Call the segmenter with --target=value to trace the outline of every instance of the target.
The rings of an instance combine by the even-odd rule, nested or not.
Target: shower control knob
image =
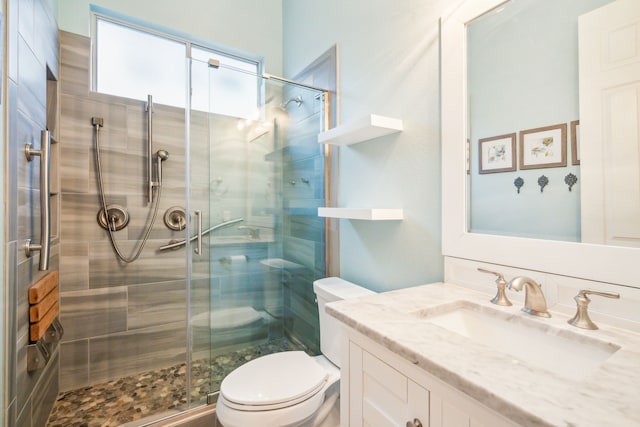
[[[423,427],[423,426],[420,420],[416,418],[415,417],[413,421],[407,421],[406,423],[406,427]]]
[[[175,206],[168,208],[164,215],[164,222],[167,227],[171,230],[176,231],[183,231],[186,227],[186,212],[182,207],[178,206]]]
[[[130,219],[128,211],[122,206],[114,204],[98,210],[97,219],[99,225],[106,230],[117,231],[124,229],[128,224]]]

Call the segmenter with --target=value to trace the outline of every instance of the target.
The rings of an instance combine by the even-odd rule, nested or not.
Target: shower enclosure
[[[221,381],[232,369],[256,357],[275,351],[302,349],[311,354],[319,354],[318,315],[311,282],[326,275],[325,220],[317,216],[317,207],[325,205],[325,147],[317,143],[317,134],[327,127],[327,91],[271,76],[264,77],[214,59],[207,49],[191,46],[187,107],[164,105],[156,100],[151,111],[145,111],[146,101],[83,91],[75,80],[89,55],[89,39],[65,33],[61,34],[61,127],[67,146],[62,162],[61,319],[66,331],[60,350],[60,392],[48,426],[73,425],[79,415],[87,425],[139,425],[214,401]],[[129,225],[111,233],[126,256],[132,253],[146,234],[147,244],[137,260],[125,264],[115,256],[107,233],[95,220],[102,212],[92,142],[95,118],[104,118],[99,130],[105,204],[117,204],[129,211]],[[146,232],[151,206],[148,201],[147,154],[162,151],[170,153],[162,165],[162,193],[157,220],[150,232]],[[153,148],[146,146],[149,131],[153,133]],[[153,127],[147,130],[148,114],[153,114]]]
[[[325,203],[325,166],[324,149],[317,142],[317,134],[324,129],[326,96],[323,91],[275,78],[265,78],[240,70],[210,62],[207,52],[193,49],[191,65],[192,106],[188,117],[189,141],[188,212],[197,213],[204,232],[210,226],[240,221],[202,236],[202,249],[195,241],[189,251],[191,351],[193,365],[191,387],[203,396],[201,361],[213,361],[207,375],[207,394],[216,392],[224,375],[250,358],[269,352],[301,348],[312,354],[319,354],[318,315],[312,288],[312,281],[325,275],[325,222],[317,214],[317,208]],[[198,223],[192,221],[188,235],[198,236]],[[229,90],[229,84],[245,89],[236,92]],[[231,97],[233,105],[219,101]]]

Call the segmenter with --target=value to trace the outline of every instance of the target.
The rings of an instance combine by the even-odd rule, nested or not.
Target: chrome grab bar
[[[27,239],[24,246],[26,256],[31,257],[34,251],[40,251],[39,270],[43,271],[48,270],[49,266],[50,245],[51,237],[51,220],[50,197],[50,146],[52,141],[50,133],[47,129],[41,132],[41,150],[35,150],[32,144],[26,144],[24,150],[27,161],[32,161],[35,156],[40,156],[40,200],[41,216],[40,220],[41,232],[41,240],[39,244],[32,243],[31,239]]]
[[[237,218],[217,224],[205,230],[198,233],[189,239],[189,242],[200,239],[200,246],[201,244],[201,237],[206,235],[211,232],[224,227],[228,226],[244,221],[244,218]],[[174,240],[170,241],[167,245],[162,246],[158,249],[161,251],[171,249],[176,249],[181,247],[186,244],[186,240],[182,239],[183,240]],[[200,252],[196,252],[197,254],[201,254],[201,245],[200,247]],[[196,211],[196,215],[199,211]]]
[[[145,111],[147,111],[147,161],[148,183],[148,201],[150,204],[153,200],[153,189],[155,185],[153,180],[152,167],[152,152],[153,148],[152,139],[152,124],[153,106],[152,95],[148,95],[148,99],[146,104]]]

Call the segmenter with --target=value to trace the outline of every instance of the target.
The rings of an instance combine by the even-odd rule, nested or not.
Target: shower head
[[[168,159],[169,157],[169,155],[168,151],[162,149],[157,151],[157,157],[162,161],[164,161]]]
[[[169,153],[165,150],[161,149],[156,152],[156,157],[157,161],[156,166],[156,172],[157,180],[154,184],[158,189],[159,192],[163,180],[162,177],[162,162],[169,158]]]

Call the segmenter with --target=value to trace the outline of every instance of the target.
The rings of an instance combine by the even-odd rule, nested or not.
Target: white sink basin
[[[621,347],[550,325],[546,325],[540,321],[474,304],[467,301],[459,301],[455,303],[417,312],[411,314],[437,326],[460,335],[510,357],[512,364],[527,364],[547,370],[567,379],[579,380],[595,371],[598,367]]]

